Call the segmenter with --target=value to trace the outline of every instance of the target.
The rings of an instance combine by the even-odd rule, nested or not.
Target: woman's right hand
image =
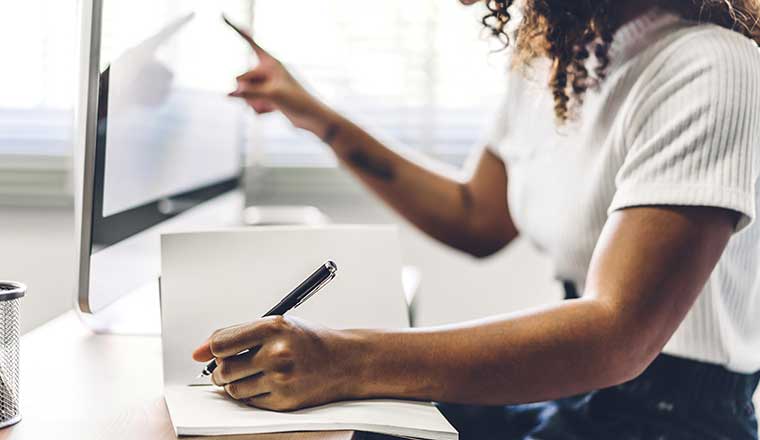
[[[322,138],[327,126],[327,116],[329,112],[326,106],[303,87],[290,73],[282,63],[256,43],[249,33],[236,28],[235,30],[247,41],[259,59],[259,64],[251,70],[237,77],[237,89],[228,96],[244,99],[249,106],[259,114],[263,114],[279,110],[296,127],[310,131]]]

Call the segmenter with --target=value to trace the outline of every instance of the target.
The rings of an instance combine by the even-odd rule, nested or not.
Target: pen
[[[262,316],[264,317],[282,315],[300,305],[316,293],[336,276],[337,266],[333,261],[327,261],[287,295],[276,305]],[[206,366],[198,378],[211,375],[217,366],[216,359],[212,359]],[[240,354],[249,351],[247,350]]]

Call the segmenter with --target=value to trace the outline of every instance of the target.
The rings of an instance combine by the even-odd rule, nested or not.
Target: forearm
[[[235,28],[255,52],[259,60],[257,67],[237,77],[237,87],[229,96],[243,99],[258,113],[281,112],[296,127],[311,131],[332,146],[338,156],[358,177],[398,212],[431,236],[458,249],[480,256],[489,255],[507,244],[516,234],[505,209],[494,216],[482,215],[482,206],[474,206],[470,182],[465,183],[456,178],[456,172],[434,172],[432,167],[423,165],[421,160],[412,160],[393,151],[360,128],[335,112],[308,92],[279,61],[256,43],[252,36],[243,29]]]
[[[609,309],[596,300],[577,300],[523,314],[507,316],[465,324],[431,329],[414,329],[396,332],[352,331],[349,335],[361,358],[351,391],[359,398],[390,397],[485,405],[501,405],[548,400],[613,385],[632,378],[645,363],[646,353],[630,347],[633,336],[626,338],[611,316]]]
[[[400,153],[389,147],[346,118],[328,109],[322,117],[321,129],[316,134],[324,139],[331,147],[343,164],[351,171],[368,187],[396,211],[423,231],[434,238],[457,249],[474,254],[482,253],[484,247],[503,247],[506,243],[484,228],[480,228],[468,185],[456,171],[422,157],[415,157],[413,152]]]

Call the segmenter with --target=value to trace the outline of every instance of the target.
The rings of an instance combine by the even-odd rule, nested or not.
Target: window
[[[5,61],[0,86],[0,155],[51,156],[69,156],[72,137],[73,109],[76,88],[77,52],[77,0],[26,0],[17,2],[4,2],[0,16],[0,41],[4,41],[0,50]]]
[[[253,28],[260,42],[286,63],[329,103],[375,131],[385,134],[407,145],[456,163],[460,161],[481,135],[499,98],[504,54],[490,54],[489,42],[481,36],[482,6],[466,9],[455,0],[317,0],[255,0]],[[78,0],[26,0],[3,3],[0,13],[0,53],[13,67],[3,69],[0,85],[0,173],[9,169],[18,175],[19,169],[65,168],[72,150],[73,132],[73,107],[76,100],[79,34]],[[292,129],[282,117],[272,115],[260,118],[253,149],[268,165],[332,165],[334,160],[327,150],[308,135]],[[0,193],[9,179],[0,177]]]
[[[493,43],[484,38],[480,21],[484,13],[483,6],[464,7],[456,0],[384,0],[380,2],[363,0],[255,0],[253,30],[259,42],[293,70],[296,74],[329,103],[373,130],[388,136],[400,142],[453,163],[460,163],[474,144],[480,139],[501,96],[504,53],[493,53]],[[261,117],[258,144],[261,160],[267,165],[328,165],[334,163],[332,156],[312,136],[295,131],[279,114]]]
[[[0,11],[0,55],[4,61],[0,76],[0,203],[25,204],[46,203],[69,203],[69,165],[73,128],[73,105],[76,87],[77,51],[77,0],[26,0],[3,2]]]

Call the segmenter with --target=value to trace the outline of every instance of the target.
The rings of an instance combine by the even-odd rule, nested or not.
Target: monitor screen
[[[81,312],[103,315],[110,305],[131,299],[136,291],[144,292],[151,304],[157,304],[157,282],[160,271],[160,234],[174,228],[217,227],[238,223],[243,203],[238,188],[252,116],[244,104],[226,96],[235,86],[235,79],[254,61],[249,47],[220,19],[223,13],[239,23],[251,22],[252,0],[82,0],[81,97],[78,119],[80,134],[76,157],[78,256],[78,302]],[[140,305],[135,315],[157,316],[157,307]]]
[[[246,131],[246,113],[240,103],[225,96],[234,88],[236,76],[245,71],[249,60],[249,48],[220,20],[223,12],[242,21],[250,12],[250,2],[245,0],[210,1],[204,0],[136,0],[132,1],[104,0],[102,12],[101,49],[100,61],[101,71],[99,109],[96,184],[97,190],[93,240],[100,246],[112,244],[181,210],[188,203],[160,204],[163,199],[187,197],[198,199],[197,190],[228,182],[240,174]]]

